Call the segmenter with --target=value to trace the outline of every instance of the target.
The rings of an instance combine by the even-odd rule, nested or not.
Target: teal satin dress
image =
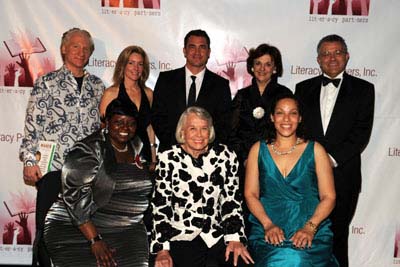
[[[327,219],[321,223],[313,240],[311,248],[301,249],[294,247],[290,239],[298,229],[302,228],[304,225],[313,214],[319,202],[319,197],[315,170],[314,151],[314,142],[309,142],[306,147],[303,153],[294,167],[286,177],[283,177],[272,158],[265,141],[261,141],[258,160],[259,170],[260,200],[266,212],[275,225],[279,226],[284,231],[286,239],[281,246],[274,246],[266,243],[264,236],[264,229],[257,219],[251,215],[249,219],[251,226],[249,238],[249,244],[256,267],[332,267],[339,266],[332,253],[332,241],[333,235],[329,227],[331,222]]]

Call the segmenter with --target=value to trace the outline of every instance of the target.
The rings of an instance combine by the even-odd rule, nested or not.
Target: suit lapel
[[[206,104],[207,99],[210,99],[209,94],[210,96],[210,92],[208,91],[212,90],[212,82],[213,82],[210,75],[210,71],[207,69],[206,68],[205,72],[201,87],[196,101],[196,105],[198,103],[200,106]]]
[[[312,101],[309,103],[316,103],[311,107],[310,112],[311,112],[310,116],[312,119],[311,118],[311,123],[315,123],[315,127],[316,131],[315,135],[318,136],[324,136],[321,114],[320,104],[321,84],[322,80],[322,76],[320,76],[316,79],[315,79],[314,83],[310,85],[312,92]]]
[[[180,69],[178,69],[177,74],[175,78],[176,78],[175,85],[176,83],[177,87],[175,91],[176,95],[172,97],[176,97],[177,99],[177,109],[180,110],[180,115],[186,108],[186,84],[185,67],[184,67]]]
[[[343,75],[343,80],[333,109],[329,123],[327,130],[325,135],[328,136],[330,133],[336,131],[333,129],[338,129],[338,123],[340,123],[340,118],[342,118],[343,114],[343,112],[347,112],[346,103],[347,95],[350,89],[350,80],[347,74],[345,72]]]

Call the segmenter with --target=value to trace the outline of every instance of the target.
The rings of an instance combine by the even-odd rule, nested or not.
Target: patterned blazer
[[[243,221],[239,188],[239,182],[237,174],[238,166],[238,161],[235,153],[231,151],[224,145],[216,144],[198,158],[193,158],[178,145],[174,145],[171,149],[160,153],[156,170],[155,190],[153,196],[152,205],[154,222],[152,231],[151,252],[156,253],[160,250],[169,250],[169,242],[181,240],[191,241],[199,234],[209,248],[215,245],[222,236],[226,242],[233,241],[246,241],[244,233]]]

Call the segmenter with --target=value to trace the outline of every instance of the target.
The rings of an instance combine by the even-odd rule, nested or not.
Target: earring
[[[252,66],[251,71],[254,72],[254,68]]]
[[[273,74],[276,74],[277,73],[276,70],[273,70]]]

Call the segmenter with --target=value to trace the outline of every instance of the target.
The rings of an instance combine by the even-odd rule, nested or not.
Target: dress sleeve
[[[241,127],[240,122],[241,109],[242,101],[242,95],[239,91],[235,96],[232,102],[232,130],[229,138],[229,142],[228,143],[233,150],[239,155],[241,155],[241,139],[239,135],[240,127]]]
[[[36,163],[35,155],[37,151],[38,147],[38,142],[42,137],[46,120],[46,115],[48,107],[48,103],[50,95],[50,93],[42,77],[37,79],[31,92],[27,107],[26,114],[24,132],[24,137],[21,144],[20,148],[20,152],[21,158],[23,162],[30,161]]]
[[[173,215],[171,204],[172,190],[171,184],[172,180],[172,170],[170,167],[168,157],[167,155],[168,151],[159,154],[156,167],[155,186],[151,203],[153,215],[153,226],[151,236],[150,252],[155,253],[161,250],[169,250],[169,240],[174,231],[171,226],[170,219]]]
[[[224,230],[224,238],[225,242],[233,241],[237,241],[246,242],[246,239],[244,231],[244,225],[242,207],[242,197],[239,188],[239,178],[237,174],[238,170],[238,161],[235,153],[227,150],[227,152],[223,154],[228,156],[225,162],[226,168],[226,173],[225,177],[224,188],[221,194],[219,201],[221,206],[222,226]]]
[[[80,225],[89,221],[91,216],[94,214],[98,207],[94,201],[93,196],[93,188],[99,168],[100,161],[95,152],[92,148],[83,142],[77,142],[67,156],[62,171],[62,183],[63,199],[66,205],[67,210],[71,217],[74,225]]]
[[[231,132],[232,124],[231,126],[232,120],[232,116],[231,112],[232,110],[232,106],[231,93],[229,85],[229,81],[224,79],[219,85],[221,92],[219,96],[219,104],[216,108],[214,115],[213,113],[214,126],[216,134],[216,141],[220,143],[227,144],[229,140],[229,137]]]

